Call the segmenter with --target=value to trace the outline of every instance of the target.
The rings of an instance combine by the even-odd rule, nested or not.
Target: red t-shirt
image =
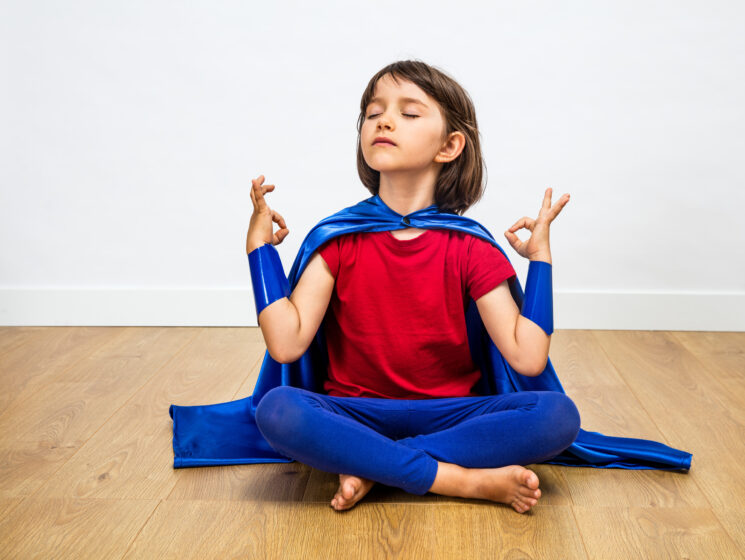
[[[342,234],[326,242],[318,250],[335,276],[335,287],[324,321],[329,360],[328,376],[323,388],[329,395],[402,399],[440,398],[479,395],[474,389],[482,374],[470,355],[464,311],[471,298],[475,300],[516,274],[513,267],[497,247],[473,235],[449,229],[430,229],[410,240],[397,240],[390,231]]]

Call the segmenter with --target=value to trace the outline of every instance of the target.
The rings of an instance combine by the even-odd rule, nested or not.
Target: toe
[[[521,487],[518,492],[519,498],[522,499],[530,498],[539,499],[541,494],[539,490],[534,490],[527,487]]]
[[[524,500],[518,500],[519,504],[521,507],[523,511],[523,512],[529,510],[532,504],[528,503],[528,501],[527,500],[523,501]]]
[[[344,498],[348,500],[354,498],[355,494],[357,493],[359,484],[355,484],[354,480],[351,479],[343,485],[342,494]]]

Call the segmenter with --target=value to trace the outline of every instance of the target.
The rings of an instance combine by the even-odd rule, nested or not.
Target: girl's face
[[[434,161],[446,142],[445,133],[446,124],[438,103],[414,83],[399,78],[399,85],[394,81],[390,74],[386,74],[377,82],[373,98],[366,108],[365,117],[360,133],[361,148],[366,163],[373,169],[383,173],[389,172],[427,170],[431,166],[440,165]],[[375,143],[375,139],[381,136],[390,139],[396,145]]]

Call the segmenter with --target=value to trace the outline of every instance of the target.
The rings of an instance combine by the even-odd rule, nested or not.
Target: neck
[[[378,195],[387,206],[399,214],[404,215],[423,209],[435,204],[434,195],[434,185],[436,177],[422,176],[413,180],[410,176],[393,176],[381,173],[380,178],[380,185]]]

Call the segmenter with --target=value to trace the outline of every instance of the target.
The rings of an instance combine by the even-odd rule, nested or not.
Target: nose
[[[390,129],[391,127],[390,120],[391,119],[387,118],[386,113],[384,113],[380,115],[380,116],[377,123],[377,128],[380,129],[386,128]]]

